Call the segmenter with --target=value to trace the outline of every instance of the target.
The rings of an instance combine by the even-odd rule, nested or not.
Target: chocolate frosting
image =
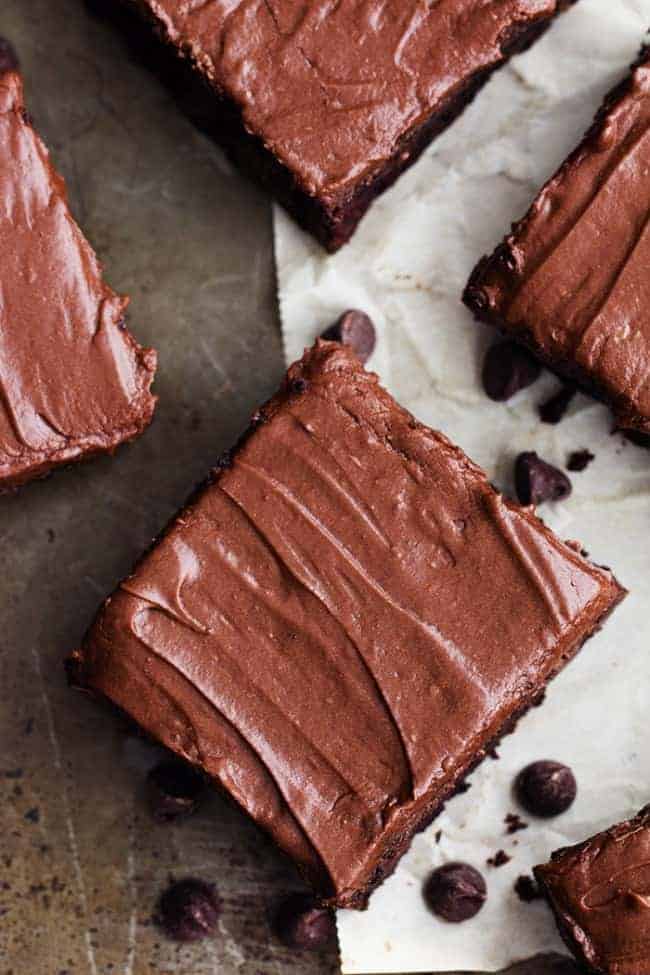
[[[645,51],[626,82],[611,93],[584,141],[541,192],[524,219],[491,258],[477,267],[464,298],[478,316],[513,334],[531,346],[543,360],[611,403],[620,425],[650,432],[650,228],[650,179],[650,49]]]
[[[563,937],[576,956],[596,971],[613,975],[646,975],[650,968],[650,806],[643,810],[632,820],[616,825],[581,844],[555,852],[550,863],[537,867],[535,872],[554,911]]]
[[[262,409],[246,439],[103,608],[72,663],[73,680],[110,698],[165,744],[206,770],[295,858],[324,894],[340,905],[359,906],[387,863],[403,851],[414,829],[433,813],[487,746],[585,640],[623,593],[614,578],[561,542],[528,510],[507,502],[490,487],[483,473],[443,436],[419,424],[385,392],[348,349],[321,340],[290,370],[282,391]]]
[[[503,61],[512,33],[523,26],[545,22],[566,5],[566,0],[443,0],[433,3],[410,0],[209,0],[199,3],[182,0],[134,0],[154,17],[173,44],[182,47],[207,79],[240,107],[246,128],[262,138],[267,148],[289,169],[306,192],[326,197],[369,175],[395,153],[406,134],[416,128],[478,73],[488,72]]]
[[[59,465],[96,451],[112,451],[118,444],[139,434],[150,421],[156,400],[149,392],[156,366],[155,352],[141,348],[123,326],[127,299],[116,295],[103,281],[98,260],[69,212],[63,180],[52,168],[47,151],[25,113],[21,78],[14,70],[0,76],[0,366],[0,490],[14,487]]]

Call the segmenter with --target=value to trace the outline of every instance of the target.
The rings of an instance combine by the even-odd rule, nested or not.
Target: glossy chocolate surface
[[[362,906],[369,891],[407,846],[413,831],[434,814],[468,769],[584,641],[623,594],[615,580],[551,534],[532,513],[504,500],[490,487],[483,473],[443,436],[419,424],[384,391],[348,349],[320,340],[290,371],[282,391],[260,410],[246,438],[105,605],[71,664],[73,681],[111,699],[165,744],[207,771],[302,866],[321,894],[342,905]]]
[[[0,76],[0,356],[0,491],[8,490],[55,467],[94,452],[111,452],[121,443],[138,435],[149,424],[156,400],[149,391],[155,370],[156,354],[139,346],[123,325],[127,299],[117,295],[104,283],[97,258],[71,215],[62,178],[53,170],[46,148],[34,130],[25,111],[21,76],[14,70]]]
[[[433,4],[412,0],[209,0],[197,4],[180,0],[126,0],[150,21],[175,50],[184,55],[217,94],[212,114],[225,110],[224,133],[215,135],[245,167],[262,179],[297,218],[333,251],[347,239],[374,197],[385,189],[459,113],[493,71],[514,52],[530,43],[571,0],[439,0]],[[233,152],[232,137],[225,132],[233,113],[241,119],[241,132],[233,140],[244,144],[252,137],[263,152],[246,161],[251,148]],[[125,0],[107,0],[114,7]]]
[[[646,807],[634,819],[616,825],[581,844],[555,852],[550,863],[537,867],[535,872],[556,916],[561,934],[578,959],[597,972],[609,975],[645,975],[650,969],[650,807]]]
[[[611,93],[587,137],[540,193],[528,214],[490,259],[484,261],[475,269],[464,299],[478,316],[527,343],[547,364],[610,403],[621,426],[650,432],[650,280],[647,271],[650,260],[650,49],[645,50],[626,82]]]

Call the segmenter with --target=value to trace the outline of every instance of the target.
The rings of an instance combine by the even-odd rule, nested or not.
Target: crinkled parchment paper
[[[464,115],[372,209],[349,246],[329,257],[278,209],[275,214],[276,247],[286,358],[291,362],[342,309],[357,305],[372,314],[380,337],[369,367],[377,371],[386,387],[421,420],[444,431],[485,467],[497,485],[510,491],[513,456],[530,448],[561,466],[571,451],[588,447],[597,457],[585,472],[571,475],[575,491],[569,502],[541,509],[541,514],[563,537],[580,539],[597,562],[611,565],[631,593],[603,630],[550,688],[544,707],[532,711],[502,745],[498,762],[488,759],[471,778],[471,790],[451,801],[443,815],[415,840],[393,876],[373,895],[368,912],[340,912],[339,929],[343,972],[495,970],[543,951],[564,951],[544,903],[523,904],[513,891],[514,880],[561,845],[577,841],[650,801],[650,745],[647,728],[650,693],[650,455],[614,433],[607,409],[580,395],[557,427],[540,424],[535,406],[559,385],[550,374],[506,405],[492,404],[482,392],[479,379],[483,350],[492,338],[459,303],[461,291],[476,260],[499,241],[511,221],[524,214],[535,192],[577,142],[604,94],[632,60],[650,23],[650,0],[582,0],[532,49],[496,75]],[[524,764],[539,758],[556,758],[574,767],[579,785],[579,797],[568,814],[551,821],[530,821],[529,829],[507,836],[503,816],[517,808],[510,791],[514,775]],[[433,866],[452,859],[464,859],[484,870],[489,888],[488,902],[473,921],[450,926],[430,916],[421,899],[422,882]],[[513,859],[498,869],[486,866],[486,858],[503,848]]]

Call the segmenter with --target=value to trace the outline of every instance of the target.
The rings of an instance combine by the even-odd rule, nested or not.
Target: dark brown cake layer
[[[113,701],[152,735],[211,775],[301,867],[323,897],[340,906],[363,907],[370,892],[406,849],[415,830],[428,821],[490,745],[537,698],[549,678],[575,653],[624,593],[613,577],[558,540],[532,513],[505,500],[491,488],[482,472],[445,438],[413,420],[343,346],[321,341],[290,369],[282,390],[259,412],[247,436],[105,605],[70,664],[73,682]]]
[[[585,139],[538,195],[527,215],[489,258],[484,258],[473,272],[463,298],[475,315],[529,346],[550,368],[610,404],[621,427],[650,433],[650,233],[650,49],[645,49],[627,79],[609,95]]]
[[[332,252],[344,244],[371,203],[463,109],[497,66],[532,42],[572,0],[441,0],[433,5],[414,0],[345,0],[237,0],[233,3],[189,4],[180,0],[101,0],[99,6],[109,13],[124,4],[139,12],[168,44],[191,65],[210,93],[200,113],[203,123],[240,166],[269,189],[297,220]]]
[[[0,492],[10,490],[63,464],[100,452],[112,452],[118,445],[139,435],[150,421],[156,400],[150,393],[156,362],[155,352],[140,347],[123,325],[127,299],[116,295],[103,281],[98,260],[69,212],[63,180],[53,169],[46,149],[33,128],[24,107],[22,79],[6,58],[4,75],[0,64],[0,369]]]
[[[556,851],[550,862],[535,868],[535,875],[554,912],[561,935],[577,959],[591,970],[606,975],[646,975],[650,970],[650,805],[632,819],[614,826],[578,845]]]

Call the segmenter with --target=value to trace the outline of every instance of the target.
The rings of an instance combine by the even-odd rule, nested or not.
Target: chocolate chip
[[[349,347],[357,356],[364,365],[367,361],[375,348],[376,340],[376,332],[373,322],[367,314],[357,309],[350,309],[343,313],[336,322],[322,333],[322,339],[339,342]]]
[[[491,857],[486,860],[487,865],[497,868],[505,865],[510,862],[511,858],[504,850],[500,849]]]
[[[591,462],[595,459],[595,455],[587,449],[582,449],[584,450],[575,451],[570,454],[567,463],[567,469],[572,472],[583,472]]]
[[[198,879],[188,878],[171,884],[160,898],[155,921],[172,940],[187,942],[199,940],[209,935],[216,925],[220,911],[220,905],[215,886]]]
[[[572,770],[559,762],[543,760],[530,764],[518,774],[515,784],[516,795],[523,807],[534,815],[547,818],[559,815],[568,809],[576,798],[577,786]]]
[[[542,895],[538,885],[532,877],[528,875],[520,875],[517,879],[514,885],[515,892],[522,902],[529,903],[542,898]]]
[[[300,395],[305,392],[308,386],[307,380],[301,377],[291,379],[290,385],[290,389],[292,393],[296,395]]]
[[[187,815],[195,809],[205,789],[205,780],[201,774],[185,762],[175,759],[167,759],[156,765],[147,775],[147,788],[149,805],[154,818],[162,822],[174,820]]]
[[[317,950],[326,946],[335,936],[335,923],[333,911],[319,905],[310,894],[294,893],[285,898],[276,912],[272,923],[276,934],[287,947],[303,950]]]
[[[504,823],[506,824],[506,832],[510,835],[522,830],[528,829],[528,824],[520,818],[522,817],[515,813],[508,813],[504,819]]]
[[[487,896],[487,888],[483,877],[480,872],[470,865],[459,862],[452,862],[434,870],[425,883],[424,898],[430,910],[438,916],[451,923],[460,923],[476,915],[483,905]]]
[[[15,50],[9,41],[4,38],[0,37],[0,76],[6,73],[15,71],[19,69],[19,62]]]
[[[541,372],[541,366],[528,350],[512,341],[505,341],[491,346],[485,356],[482,373],[482,381],[484,389],[489,398],[495,401],[505,401],[537,380]]]
[[[550,424],[557,424],[562,420],[576,392],[575,388],[571,386],[566,386],[538,407],[538,412],[542,422]]]
[[[562,471],[541,459],[535,452],[523,452],[516,458],[515,467],[515,485],[518,499],[523,505],[538,504],[548,500],[556,501],[566,499],[571,493],[572,487],[569,479]]]

